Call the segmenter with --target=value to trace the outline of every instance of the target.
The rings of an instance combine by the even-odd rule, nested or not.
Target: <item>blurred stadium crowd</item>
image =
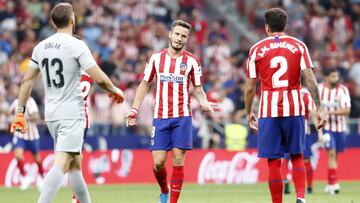
[[[206,20],[209,13],[204,5],[207,0],[182,0],[176,1],[164,0],[73,0],[77,23],[76,34],[86,41],[99,65],[126,94],[126,103],[119,105],[113,104],[109,97],[94,86],[91,96],[92,127],[90,134],[97,135],[122,135],[129,132],[149,135],[151,130],[154,98],[154,84],[145,99],[139,112],[138,127],[131,129],[124,128],[124,117],[129,109],[142,76],[146,61],[151,54],[168,46],[168,29],[173,19],[182,19],[190,22],[193,26],[193,33],[186,48],[201,58],[205,84],[204,84],[209,100],[219,104],[217,113],[210,115],[205,115],[200,112],[197,103],[193,101],[194,130],[200,139],[200,143],[195,143],[195,146],[214,147],[222,144],[224,133],[230,133],[234,130],[240,131],[246,136],[248,130],[237,122],[244,124],[244,96],[243,92],[245,76],[246,60],[250,46],[254,41],[236,33],[231,33],[227,21],[219,17],[211,21]],[[271,7],[280,6],[287,10],[289,17],[287,33],[304,41],[309,47],[313,61],[316,66],[315,70],[318,81],[322,81],[322,68],[336,67],[341,74],[341,81],[350,88],[352,103],[351,116],[352,125],[351,130],[356,134],[359,130],[358,123],[360,113],[360,0],[335,1],[331,0],[265,0],[261,1],[239,0],[234,2],[240,18],[244,20],[250,33],[259,39],[265,36],[263,17],[266,10]],[[49,22],[49,12],[57,0],[42,1],[38,0],[0,0],[0,128],[3,132],[7,130],[9,119],[7,112],[8,105],[17,97],[18,86],[27,67],[33,47],[40,41],[54,32]],[[43,110],[43,97],[42,85],[39,81],[32,94]],[[229,0],[223,0],[216,3],[229,3]],[[237,125],[226,129],[231,123]]]

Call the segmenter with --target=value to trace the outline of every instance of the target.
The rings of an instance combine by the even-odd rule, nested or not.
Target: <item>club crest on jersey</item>
[[[182,62],[180,65],[180,67],[181,71],[185,71],[187,69],[187,65],[186,64]]]

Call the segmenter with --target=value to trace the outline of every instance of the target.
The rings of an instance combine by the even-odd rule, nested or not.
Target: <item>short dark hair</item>
[[[285,29],[287,22],[287,14],[285,10],[281,8],[271,8],[273,9],[269,9],[265,14],[265,22],[269,27],[271,32],[283,32]]]
[[[52,21],[57,28],[63,28],[69,25],[71,19],[73,14],[73,8],[71,4],[69,3],[59,3],[53,8],[50,15],[51,15],[51,17]]]
[[[328,67],[324,67],[322,70],[323,75],[326,77],[335,72],[338,72],[337,68]]]
[[[173,21],[171,28],[172,31],[174,27],[179,26],[183,27],[189,30],[190,31],[192,26],[191,25],[191,24],[185,21],[181,20],[177,20]]]

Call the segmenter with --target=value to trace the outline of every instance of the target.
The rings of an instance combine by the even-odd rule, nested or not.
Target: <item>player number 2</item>
[[[288,85],[288,80],[281,80],[280,77],[284,75],[287,72],[288,68],[288,64],[286,58],[282,56],[277,56],[273,58],[272,58],[270,62],[270,68],[279,68],[273,75],[272,78],[272,82],[273,88],[287,87]],[[280,68],[279,67],[280,65]]]
[[[55,58],[51,60],[51,68],[56,67],[57,67],[57,69],[55,73],[58,75],[58,80],[52,79],[51,81],[49,70],[49,66],[50,66],[48,58],[44,58],[42,61],[42,67],[45,67],[47,84],[48,87],[51,87],[53,83],[54,87],[60,88],[64,86],[64,77],[62,73],[63,69],[63,65],[62,61],[58,58]],[[51,83],[52,81],[52,84]]]

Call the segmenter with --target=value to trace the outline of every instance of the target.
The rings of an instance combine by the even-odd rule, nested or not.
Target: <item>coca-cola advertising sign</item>
[[[216,158],[216,152],[207,152],[203,158],[200,163],[197,182],[200,184],[209,183],[222,183],[233,184],[250,183],[254,183],[258,182],[259,171],[256,167],[257,163],[259,162],[259,158],[257,158],[257,153],[239,152],[234,155],[230,160],[220,160]]]
[[[267,167],[266,160],[257,158],[257,150],[249,150],[238,152],[231,152],[224,150],[193,150],[187,152],[186,156],[185,171],[185,181],[202,184],[251,184],[259,182],[267,181]],[[83,172],[85,179],[88,184],[111,184],[134,183],[156,183],[152,169],[152,158],[151,153],[147,150],[116,150],[89,152],[83,152]],[[360,164],[352,164],[358,162],[358,157],[360,157],[360,149],[348,149],[339,155],[339,165],[338,178],[344,180],[360,180]],[[22,178],[18,169],[16,161],[11,153],[2,153],[0,156],[0,185],[10,187],[19,186]],[[315,155],[316,169],[314,175],[316,180],[327,180],[327,158],[326,151],[321,150]],[[26,176],[34,186],[39,179],[37,170],[37,166],[34,162],[30,153],[25,153],[25,164]],[[51,168],[54,157],[51,151],[41,152],[45,174]],[[167,166],[169,177],[172,171],[172,160],[168,159]],[[67,184],[67,178],[64,178],[63,184]]]

